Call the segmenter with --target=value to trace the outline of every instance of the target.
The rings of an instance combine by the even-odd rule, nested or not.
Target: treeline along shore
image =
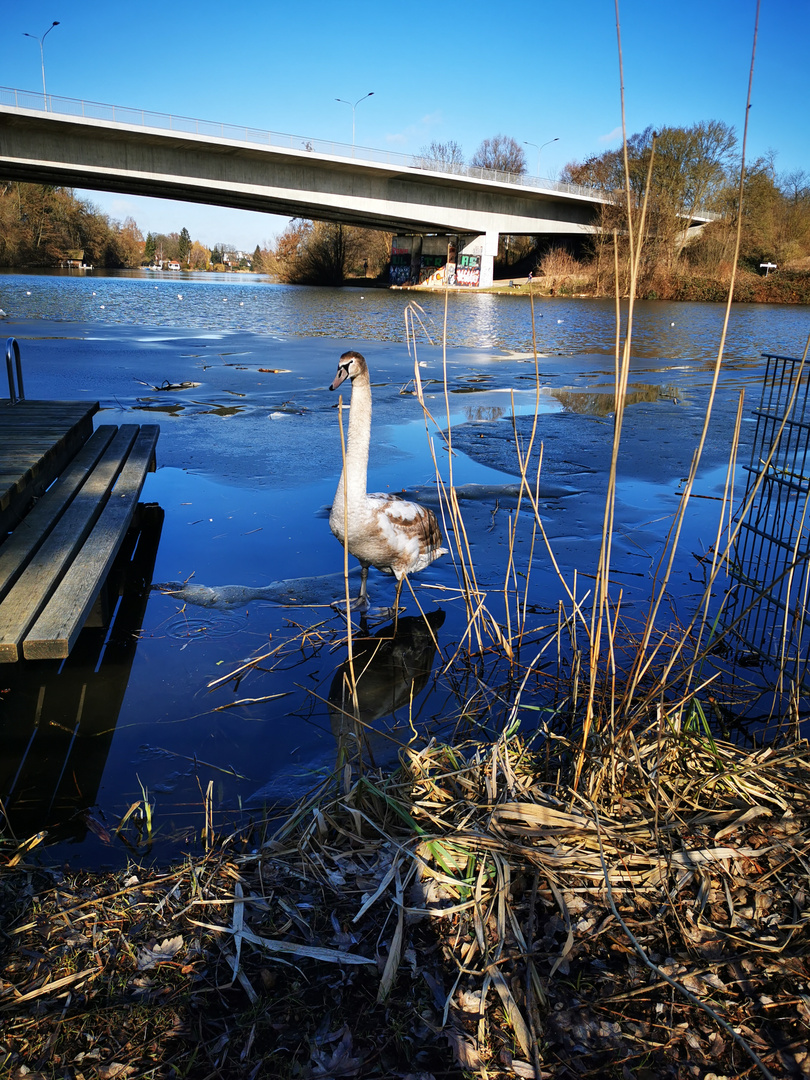
[[[733,298],[736,302],[810,304],[810,172],[777,172],[775,153],[747,164],[740,184],[741,168],[734,129],[716,120],[681,127],[650,128],[627,139],[627,175],[622,147],[566,165],[560,179],[610,195],[600,207],[597,231],[579,240],[529,236],[502,236],[494,276],[525,289],[530,275],[532,291],[540,295],[599,296],[627,295],[630,277],[630,236],[643,243],[636,288],[638,297],[652,300],[725,302],[735,267]],[[268,274],[282,283],[338,286],[352,280],[388,285],[392,235],[383,231],[293,218],[281,234],[246,254],[223,242],[209,248],[183,228],[168,234],[143,233],[133,218],[117,223],[68,188],[0,180],[0,267],[20,269],[80,264],[109,269],[134,269],[155,264],[189,270],[245,270]],[[459,162],[462,151],[456,143],[433,143],[421,151],[420,163],[429,157],[439,168]],[[515,141],[497,137],[513,151],[508,161],[485,159],[489,167],[525,172],[525,160]],[[691,225],[696,215],[709,222]]]

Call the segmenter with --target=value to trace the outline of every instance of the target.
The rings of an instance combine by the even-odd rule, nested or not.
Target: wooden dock
[[[0,401],[0,663],[26,659],[66,658],[100,593],[104,582],[132,521],[147,471],[153,468],[159,428],[153,425],[103,425],[93,432],[93,415],[99,410],[98,402]]]
[[[19,401],[14,405],[7,399],[0,399],[0,536],[6,534],[18,523],[31,500],[40,496],[75,455],[93,432],[93,416],[99,409],[99,402],[75,401]]]
[[[163,522],[163,511],[154,504],[140,504],[134,522],[103,591],[109,592],[110,614],[103,627],[80,634],[68,660],[9,664],[2,669],[3,704],[0,713],[3,752],[0,756],[0,799],[13,835],[29,837],[46,828],[49,838],[82,842],[87,832],[87,808],[95,804],[139,643]]]

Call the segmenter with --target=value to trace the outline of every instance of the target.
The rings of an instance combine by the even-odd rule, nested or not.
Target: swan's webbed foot
[[[364,614],[368,612],[370,608],[369,602],[367,596],[359,596],[349,601],[349,611]],[[345,615],[346,609],[346,600],[334,600],[331,606]]]
[[[364,617],[370,608],[367,593],[368,566],[361,565],[361,582],[360,591],[357,597],[349,600],[349,612],[359,612]],[[332,607],[345,614],[346,612],[346,600],[337,600],[332,603]]]

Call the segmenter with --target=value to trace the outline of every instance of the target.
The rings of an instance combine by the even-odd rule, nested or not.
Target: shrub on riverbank
[[[775,272],[766,277],[751,272],[739,271],[735,282],[733,301],[743,303],[810,304],[810,272],[785,270]],[[728,295],[728,280],[705,275],[680,274],[671,276],[668,282],[659,284],[659,289],[648,290],[646,298],[682,301],[698,301],[725,302]]]
[[[670,272],[657,270],[649,273],[639,289],[641,299],[671,301],[724,303],[727,299],[729,283],[728,273],[713,274],[685,271]],[[544,259],[539,269],[541,275],[534,279],[534,291],[543,295],[613,297],[615,287],[612,273],[606,274],[593,262],[582,265],[569,257],[567,261]],[[810,304],[810,270],[786,269],[775,271],[766,277],[750,271],[739,270],[735,282],[733,301],[740,303]]]

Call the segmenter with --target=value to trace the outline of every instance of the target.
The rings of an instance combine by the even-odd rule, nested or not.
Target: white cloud
[[[385,139],[387,144],[403,145],[417,141],[421,144],[430,133],[431,129],[442,123],[444,119],[440,110],[424,115],[418,123],[410,124],[401,132],[386,134]]]
[[[610,132],[604,135],[598,136],[598,142],[603,143],[611,143],[622,137],[622,130],[621,126],[617,126]]]

